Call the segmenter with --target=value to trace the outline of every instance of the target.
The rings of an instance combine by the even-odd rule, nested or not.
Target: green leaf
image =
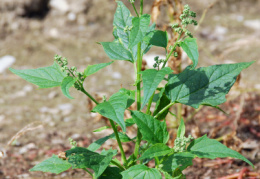
[[[193,154],[200,158],[207,158],[211,159],[220,158],[230,157],[243,160],[244,161],[251,165],[253,167],[254,167],[252,163],[247,159],[239,153],[235,151],[230,149],[216,140],[212,139],[209,139],[205,134],[204,136],[197,139],[191,142],[187,149],[187,151],[188,151]]]
[[[133,48],[136,45],[143,40],[143,39],[147,33],[149,29],[150,20],[150,16],[151,15],[145,14],[140,17],[134,17],[132,21],[132,24],[133,26],[130,32],[129,47],[129,49]]]
[[[72,165],[73,169],[80,168],[80,169],[85,168],[90,168],[94,170],[96,177],[99,177],[105,170],[108,166],[114,155],[115,156],[116,155],[116,151],[114,150],[102,151],[102,153],[100,154],[93,152],[85,148],[80,147],[76,147],[66,151],[66,157],[68,158],[68,162]]]
[[[199,54],[198,50],[198,46],[195,38],[185,38],[184,41],[181,41],[180,45],[182,48],[186,53],[191,60],[192,60],[193,64],[193,69],[197,66],[198,62]]]
[[[157,169],[151,168],[146,167],[148,166],[142,165],[135,165],[126,170],[122,172],[121,173],[123,177],[123,179],[161,179],[162,177],[160,173]]]
[[[166,48],[168,44],[168,36],[167,31],[164,31],[157,30],[153,31],[148,34],[147,35],[144,39],[144,42],[148,43],[146,44],[150,44],[152,45],[161,47]]]
[[[50,158],[49,158],[38,164],[29,170],[30,171],[37,171],[48,172],[58,174],[67,170],[70,168],[71,168],[71,164],[66,160],[64,160],[55,155],[54,155]]]
[[[87,149],[91,151],[94,151],[98,150],[101,146],[103,144],[109,139],[110,139],[110,136],[106,136],[106,137],[101,138],[97,140],[91,144],[89,145]]]
[[[177,138],[181,138],[184,137],[185,133],[185,125],[182,117],[181,120],[180,124],[178,128],[177,134]]]
[[[153,117],[151,116],[138,111],[131,111],[132,116],[135,122],[139,128],[141,133],[142,133],[143,139],[153,144],[160,143],[167,143],[169,136],[167,129],[166,123],[165,122],[161,122]]]
[[[119,91],[120,93],[125,94],[128,96],[127,104],[126,108],[129,108],[135,101],[135,90],[128,90],[124,88],[121,88]]]
[[[115,167],[107,167],[103,174],[97,179],[122,179],[122,175],[120,174],[121,170],[119,168]]]
[[[163,88],[160,92],[158,96],[159,100],[157,100],[155,108],[153,115],[154,116],[158,114],[161,110],[169,104],[170,104],[171,101],[168,98],[165,93],[165,88]],[[164,112],[160,115],[159,115],[157,119],[160,120],[165,119],[165,118],[167,115],[169,111],[170,110],[167,110]]]
[[[124,112],[127,106],[127,103],[129,96],[127,95],[123,92],[123,93],[119,91],[111,96],[108,101],[106,101],[97,105],[92,111],[95,112],[97,112],[102,115],[114,121],[119,124],[124,132],[126,131],[126,126],[124,120]]]
[[[154,69],[149,69],[141,72],[143,81],[144,95],[143,103],[141,108],[142,108],[148,103],[149,99],[153,94],[157,87],[163,79],[164,79],[165,75],[169,74],[173,72],[170,67],[165,67],[167,68],[164,68],[159,71],[158,71]]]
[[[187,167],[192,165],[192,161],[195,157],[194,155],[188,152],[183,152],[181,153],[174,153],[176,154],[169,156],[167,159],[162,162],[163,166],[162,169],[167,172],[171,172],[176,170],[178,167],[181,171],[183,170],[187,168]]]
[[[207,105],[216,106],[226,101],[225,95],[229,92],[230,88],[232,87],[236,80],[237,75],[244,69],[250,66],[254,62],[248,62],[244,63],[230,64],[217,65],[206,67],[199,68],[194,70],[187,68],[181,73],[177,75],[171,75],[165,91],[168,98],[173,102],[185,104],[193,107],[197,108],[201,105]]]
[[[126,127],[129,127],[135,124],[134,120],[132,119],[134,118],[128,118],[130,119],[126,119],[125,124],[126,122]]]
[[[61,71],[60,68],[60,67],[55,61],[54,64],[52,66],[44,67],[36,69],[14,70],[16,69],[9,68],[10,71],[19,76],[25,80],[38,86],[40,87],[38,88],[49,88],[53,87],[60,86],[65,76],[66,78],[66,73]]]
[[[159,144],[156,144],[146,150],[143,154],[138,160],[149,159],[160,156],[163,156],[168,154],[172,152],[172,151],[173,150],[166,145],[161,143],[157,143]]]
[[[84,77],[90,76],[91,75],[106,67],[107,66],[108,66],[114,62],[115,61],[112,61],[107,63],[103,63],[92,65],[88,65],[86,69],[84,71]]]
[[[106,129],[112,128],[109,126],[104,126],[102,127],[101,127],[97,129],[93,130],[93,132],[100,132]]]
[[[133,140],[130,138],[125,134],[121,132],[118,132],[119,137],[122,143],[123,142],[129,142]],[[116,139],[115,134],[114,133],[110,135],[111,140],[112,139]]]
[[[102,45],[104,49],[106,54],[108,55],[110,59],[115,60],[124,60],[132,62],[134,61],[132,54],[129,50],[125,48],[123,44],[118,40],[116,40],[112,42],[101,42]]]
[[[70,95],[69,90],[74,84],[77,80],[77,78],[74,78],[70,76],[68,76],[64,78],[61,84],[61,89],[63,93],[66,97],[70,99],[75,99]]]

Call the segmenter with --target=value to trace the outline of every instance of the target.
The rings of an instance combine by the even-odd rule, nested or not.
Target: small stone
[[[78,133],[74,134],[70,137],[74,140],[76,140],[80,138],[80,134],[76,134]]]
[[[7,69],[10,67],[11,67],[11,66],[16,60],[16,58],[10,55],[7,55],[0,58],[0,73],[2,73]]]
[[[67,17],[69,21],[75,21],[77,17],[75,13],[71,12],[70,12]]]
[[[34,88],[30,85],[26,85],[25,87],[24,85],[23,91],[26,92],[31,92],[33,89]]]
[[[58,93],[55,91],[51,91],[48,95],[48,99],[53,99],[58,96]]]
[[[33,149],[36,149],[36,145],[34,143],[30,143],[22,147],[19,151],[20,155],[21,154],[27,153],[29,150]]]
[[[256,30],[260,30],[260,20],[256,19],[254,20],[248,20],[244,21],[244,26],[245,26],[252,29]]]
[[[73,105],[69,103],[65,103],[65,104],[58,105],[58,108],[62,111],[68,110],[72,110],[73,109]]]
[[[113,72],[112,74],[112,78],[117,79],[121,79],[122,77],[121,73],[117,72]]]

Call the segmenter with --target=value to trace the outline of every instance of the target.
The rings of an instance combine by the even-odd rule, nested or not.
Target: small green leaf
[[[63,93],[66,97],[70,99],[75,99],[70,95],[69,90],[74,84],[77,80],[77,78],[73,78],[73,77],[68,76],[64,78],[61,84],[61,89]]]
[[[146,150],[143,154],[138,160],[149,159],[156,157],[163,156],[168,154],[172,152],[172,151],[173,150],[166,145],[161,143],[157,143],[159,144],[156,144]]]
[[[191,142],[187,149],[189,152],[195,155],[200,158],[207,158],[211,159],[220,158],[230,157],[243,160],[244,161],[251,165],[253,167],[255,166],[247,159],[239,153],[235,151],[230,149],[216,140],[212,139],[209,139],[205,134],[204,136],[197,139]]]
[[[103,144],[109,139],[110,139],[110,136],[106,136],[106,137],[101,138],[97,140],[91,144],[89,145],[87,149],[91,151],[94,151],[98,150],[101,146]]]
[[[184,41],[181,41],[180,45],[182,48],[186,53],[191,60],[192,60],[193,64],[193,69],[197,66],[198,62],[199,54],[198,50],[198,46],[195,38],[185,38]]]
[[[103,174],[97,179],[122,179],[122,175],[120,174],[121,170],[119,168],[115,167],[107,167]]]
[[[132,116],[135,122],[139,128],[141,133],[142,133],[143,139],[153,144],[160,143],[167,143],[169,136],[167,129],[166,123],[158,120],[151,116],[138,111],[131,111]]]
[[[178,129],[177,133],[177,137],[180,138],[184,137],[185,133],[185,126],[183,118],[181,118],[181,121],[179,126]]]
[[[130,119],[126,119],[125,124],[126,122],[126,127],[129,127],[135,124],[134,120],[132,119],[134,118],[128,118]]]
[[[192,165],[192,161],[195,157],[194,155],[188,152],[183,152],[181,153],[175,153],[175,154],[170,156],[165,160],[162,162],[163,166],[162,169],[167,172],[172,172],[176,170],[178,167],[181,171],[183,170],[187,168],[187,167]]]
[[[88,65],[86,69],[84,71],[84,76],[86,77],[91,75],[95,73],[109,65],[113,63],[115,61],[112,61],[107,63],[103,63],[92,65]]]
[[[160,173],[157,169],[146,167],[148,166],[142,165],[135,165],[126,170],[122,172],[121,173],[123,177],[123,179],[161,179],[162,177]]]
[[[60,70],[60,66],[55,62],[54,63],[52,66],[44,67],[36,69],[14,70],[16,69],[9,68],[10,71],[19,76],[25,80],[38,86],[40,87],[38,88],[49,88],[59,86],[61,85],[62,81],[66,76],[66,73],[65,73]]]
[[[127,107],[125,108],[129,108],[135,101],[135,90],[128,90],[124,88],[121,88],[119,91],[120,93],[125,94],[128,96],[127,105]]]
[[[165,93],[165,88],[163,88],[158,95],[158,99],[156,103],[155,109],[153,115],[154,116],[158,114],[163,108],[170,104],[171,101],[168,98]],[[159,120],[165,119],[165,118],[167,115],[169,111],[170,110],[166,110],[166,111],[159,115],[157,118]]]
[[[93,152],[85,148],[80,147],[76,147],[66,151],[66,157],[68,158],[68,162],[72,165],[73,169],[78,168],[80,169],[85,168],[90,168],[94,170],[96,177],[99,177],[105,170],[108,166],[114,155],[115,156],[116,155],[116,151],[114,150],[102,151],[102,153],[100,154]]]
[[[235,83],[237,75],[244,69],[250,66],[253,62],[245,62],[247,63],[227,64],[217,65],[206,67],[199,68],[194,70],[187,68],[181,73],[177,75],[171,75],[165,90],[167,97],[173,102],[185,104],[193,107],[197,108],[201,105],[207,105],[216,106],[225,102],[226,100],[225,96],[233,85]]]
[[[55,155],[54,155],[50,158],[49,158],[38,164],[29,170],[30,171],[37,171],[48,172],[58,174],[67,170],[70,168],[71,168],[71,164],[66,160],[64,160]]]
[[[134,60],[131,52],[127,49],[124,46],[119,40],[116,40],[112,42],[101,42],[102,45],[106,53],[109,57],[110,59],[115,60],[124,60],[132,62],[134,62]]]
[[[133,26],[130,32],[129,47],[129,49],[133,48],[136,45],[143,40],[143,39],[147,33],[149,29],[150,19],[150,15],[146,14],[145,14],[140,17],[134,17],[132,21],[132,24]]]
[[[149,100],[149,99],[153,94],[157,87],[163,79],[164,79],[165,75],[169,74],[173,72],[169,67],[166,67],[159,71],[158,71],[154,69],[149,69],[141,72],[143,81],[144,95],[143,103],[141,108],[142,108],[146,105]]]
[[[119,91],[111,96],[108,101],[106,101],[97,105],[92,111],[94,112],[98,112],[100,114],[114,121],[119,124],[124,132],[126,131],[126,126],[124,120],[124,112],[127,106],[127,103],[129,96],[123,92],[121,92]]]
[[[147,35],[144,39],[144,43],[145,41],[148,45],[149,44],[160,47],[166,48],[168,44],[168,36],[167,31],[164,31],[156,30],[154,31],[153,31],[148,34]]]
[[[100,132],[106,129],[112,128],[108,126],[104,126],[99,128],[92,131],[95,132]]]

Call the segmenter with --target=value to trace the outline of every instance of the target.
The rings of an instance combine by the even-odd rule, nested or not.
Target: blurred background
[[[69,65],[78,67],[79,71],[85,69],[87,65],[110,61],[104,52],[102,46],[95,42],[113,41],[112,29],[113,15],[116,9],[116,4],[114,0],[0,0],[0,151],[4,152],[4,157],[0,157],[0,178],[21,178],[54,177],[54,175],[38,172],[27,172],[31,167],[41,161],[70,147],[68,140],[69,136],[77,141],[79,146],[85,147],[98,138],[107,135],[112,131],[106,131],[102,133],[92,133],[93,130],[106,124],[106,120],[95,114],[89,112],[92,104],[74,89],[70,91],[75,100],[66,99],[59,88],[37,90],[37,87],[12,74],[7,68],[11,67],[17,69],[29,69],[52,65],[54,55],[58,54],[68,58]],[[200,56],[199,66],[207,66],[222,63],[231,63],[256,61],[250,68],[243,71],[239,81],[227,97],[228,101],[221,106],[229,115],[224,114],[215,109],[205,107],[196,112],[188,108],[183,109],[183,116],[187,116],[188,133],[196,137],[207,134],[212,138],[216,138],[232,148],[240,152],[248,158],[256,165],[256,169],[248,168],[253,172],[259,172],[260,162],[260,82],[259,78],[260,74],[260,0],[185,0],[181,1],[159,0],[144,0],[145,5],[144,12],[149,13],[158,9],[161,13],[153,14],[159,29],[167,29],[167,25],[171,22],[170,12],[176,13],[177,4],[189,4],[192,11],[196,12],[199,26],[189,28],[198,40]],[[97,97],[108,96],[122,87],[130,88],[134,81],[132,65],[122,61],[118,61],[91,77],[85,84],[87,90]],[[194,160],[194,166],[185,171],[187,178],[214,178],[234,174],[240,171],[246,164],[240,161],[228,159],[219,160]],[[71,170],[58,175],[62,178],[88,178],[87,174],[79,170]],[[149,67],[153,60],[149,56],[165,55],[163,49],[153,47],[151,51],[144,59]],[[110,140],[103,147],[115,146],[115,141]],[[184,65],[190,63],[184,53],[182,59]],[[129,8],[134,15],[131,4],[126,0],[122,0]],[[126,151],[131,151],[131,144],[124,145]],[[176,125],[170,125],[175,130]]]

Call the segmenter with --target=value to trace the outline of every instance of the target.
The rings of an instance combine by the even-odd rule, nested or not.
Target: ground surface
[[[198,38],[200,53],[200,66],[206,66],[221,63],[227,63],[256,61],[254,65],[242,73],[242,78],[239,87],[233,89],[228,97],[228,102],[221,107],[231,115],[225,115],[212,108],[202,108],[187,124],[187,132],[196,135],[208,134],[212,138],[221,138],[225,144],[238,150],[256,165],[255,171],[241,161],[228,159],[222,160],[194,160],[195,165],[186,170],[187,178],[215,178],[239,172],[243,167],[247,167],[253,172],[259,172],[260,164],[260,83],[259,78],[260,54],[259,50],[260,42],[260,1],[254,0],[245,1],[233,0],[223,0],[216,3],[207,13],[204,20],[194,36]],[[7,155],[5,159],[0,159],[0,178],[32,178],[45,177],[68,178],[89,178],[84,172],[72,170],[63,173],[57,176],[38,172],[28,173],[29,168],[46,158],[70,147],[67,139],[71,137],[77,141],[79,145],[85,147],[98,138],[108,134],[93,134],[92,130],[104,125],[105,121],[99,120],[89,112],[88,100],[75,90],[70,93],[77,99],[73,100],[66,99],[58,88],[39,90],[34,86],[7,71],[0,75],[0,149],[6,151]],[[88,6],[86,12],[78,14],[77,20],[68,20],[66,15],[51,9],[44,16],[34,18],[24,15],[18,16],[12,11],[8,11],[0,7],[0,56],[11,55],[15,57],[17,61],[11,66],[16,69],[35,68],[52,65],[54,54],[60,54],[68,58],[71,65],[77,65],[79,69],[84,69],[86,65],[109,61],[102,48],[96,42],[112,40],[112,20],[116,5],[113,0],[93,0]],[[85,84],[89,92],[109,95],[122,87],[129,88],[134,81],[132,66],[123,62],[117,62],[90,78]],[[200,0],[196,1],[186,0],[198,14],[198,20],[204,11],[213,1]],[[12,145],[6,146],[13,136],[25,127],[25,133],[18,134],[19,139],[12,141]],[[150,12],[151,2],[145,8],[145,12]],[[164,53],[159,49],[155,48],[152,53]],[[130,152],[132,147],[126,144],[125,148]],[[105,147],[115,143],[111,140]]]

